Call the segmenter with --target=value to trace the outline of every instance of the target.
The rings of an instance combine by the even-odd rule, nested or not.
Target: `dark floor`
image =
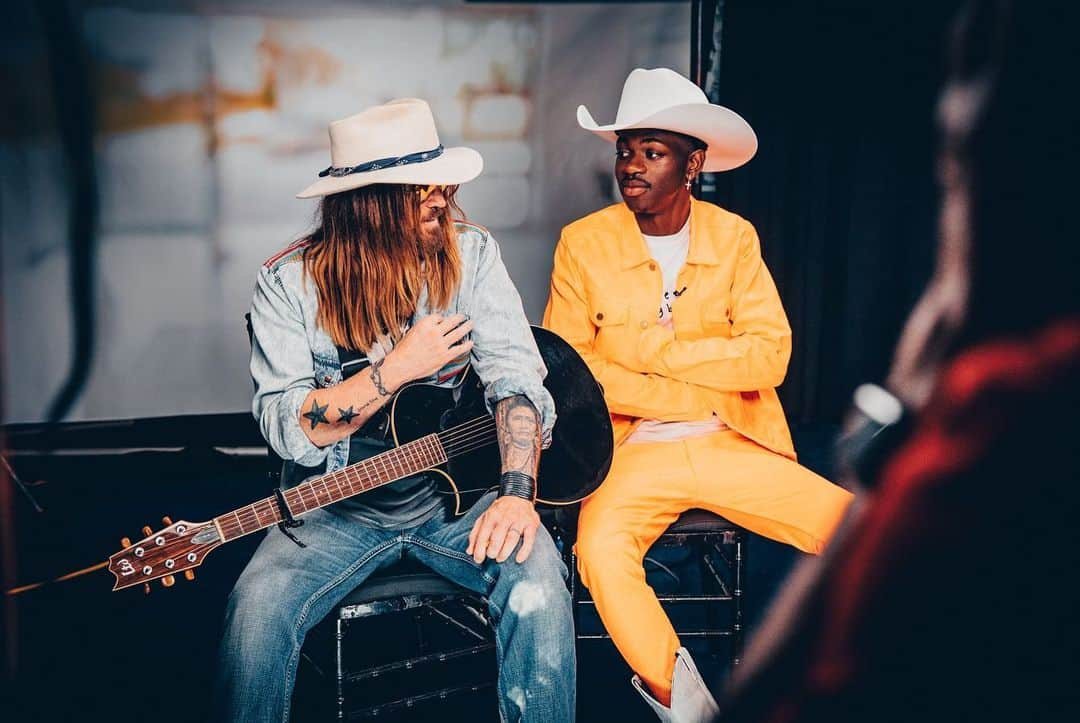
[[[201,720],[206,712],[225,597],[257,542],[257,535],[217,549],[198,570],[195,582],[180,580],[170,590],[157,586],[148,597],[137,588],[111,593],[112,576],[105,571],[17,596],[19,673],[0,695],[0,721],[110,720],[167,722]],[[37,515],[19,499],[16,530],[20,582],[34,581],[98,562],[117,550],[121,536],[137,539],[144,523],[158,529],[162,515],[193,521],[204,520],[268,494],[263,458],[177,452],[83,457],[17,456],[11,459],[23,480],[44,482],[32,488],[47,511]],[[580,720],[649,721],[652,715],[629,686],[630,673],[608,641],[578,641]],[[747,611],[750,630],[797,555],[789,548],[752,536],[748,546]],[[334,708],[326,657],[334,632],[323,628],[310,643],[297,687],[298,718],[317,720]],[[456,699],[419,706],[406,716],[381,716],[379,720],[496,720],[493,691],[489,688]],[[697,645],[691,647],[707,678],[720,686],[727,653],[722,646],[714,652]],[[820,470],[827,453],[827,436],[804,445],[804,462]],[[403,686],[435,680],[439,673],[414,671]],[[483,682],[485,666],[494,665],[477,657],[477,678]],[[383,634],[393,635],[394,625],[380,625]]]

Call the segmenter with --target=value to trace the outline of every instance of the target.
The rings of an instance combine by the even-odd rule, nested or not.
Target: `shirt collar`
[[[623,203],[621,207],[620,220],[620,234],[623,239],[623,250],[622,269],[630,269],[651,261],[651,256],[633,213]],[[700,216],[700,207],[704,202],[692,198],[690,216],[690,241],[686,263],[715,265],[722,261],[713,241],[712,234],[704,232],[695,222]]]

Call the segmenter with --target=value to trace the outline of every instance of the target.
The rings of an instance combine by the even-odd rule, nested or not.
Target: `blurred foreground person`
[[[887,387],[861,387],[841,455],[864,488],[824,557],[804,562],[759,630],[722,706],[721,721],[993,721],[1076,720],[1079,708],[1076,683],[1078,589],[1071,577],[1078,568],[1075,416],[1080,406],[1080,317],[1076,289],[1078,228],[1072,178],[1077,170],[1075,87],[1077,11],[1074,4],[1053,9],[1018,3],[973,3],[958,19],[950,61],[951,72],[940,99],[942,202],[937,266],[932,282],[906,324]]]

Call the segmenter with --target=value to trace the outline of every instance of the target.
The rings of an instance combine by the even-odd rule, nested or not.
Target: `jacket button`
[[[651,271],[655,271],[656,269],[657,268],[655,263],[651,262],[649,264],[649,268]]]
[[[596,319],[598,320],[602,320],[604,319],[604,315],[602,312],[598,312],[596,315]]]
[[[647,321],[643,320],[639,324],[641,329],[647,329],[649,325]]]

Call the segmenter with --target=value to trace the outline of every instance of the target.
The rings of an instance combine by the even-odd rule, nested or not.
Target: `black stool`
[[[732,666],[739,664],[743,645],[743,614],[746,553],[744,529],[713,513],[698,509],[693,509],[683,513],[661,536],[650,550],[649,554],[662,547],[689,546],[695,547],[701,569],[702,589],[700,593],[668,593],[656,595],[662,605],[698,604],[705,607],[706,619],[712,621],[717,619],[717,605],[731,604],[730,625],[709,624],[706,628],[675,630],[681,638],[728,638],[730,642],[730,662]],[[606,632],[591,634],[580,632],[579,611],[596,605],[582,585],[578,577],[576,552],[569,548],[570,588],[577,639],[611,639]]]
[[[335,674],[337,690],[337,717],[341,720],[373,717],[413,708],[419,704],[477,691],[495,685],[494,633],[487,611],[487,603],[482,597],[420,566],[401,563],[373,576],[350,593],[329,617],[335,618]],[[460,675],[450,684],[414,692],[391,701],[354,709],[350,704],[349,688],[357,685],[385,681],[395,673],[420,669],[430,670],[429,666],[450,662],[464,668],[468,658],[483,658],[482,666],[486,673],[480,680],[463,680]],[[415,652],[400,653],[389,662],[355,668],[349,659],[349,629],[356,623],[395,613],[406,613],[413,618],[417,643]],[[449,644],[445,641],[427,640],[438,627],[448,627],[460,633],[464,641]]]

